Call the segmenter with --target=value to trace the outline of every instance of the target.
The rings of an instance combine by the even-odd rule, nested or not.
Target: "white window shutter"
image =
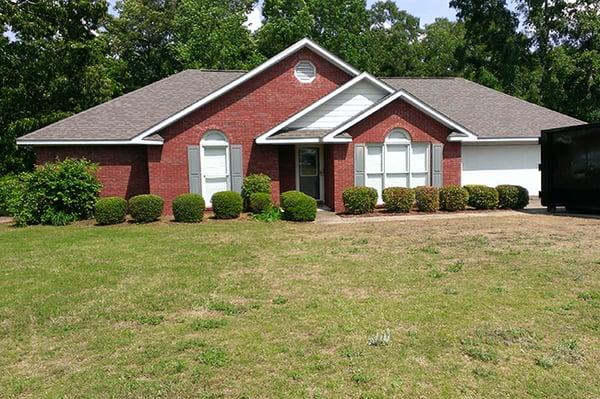
[[[231,181],[231,190],[237,192],[241,193],[241,191],[243,180],[243,174],[242,151],[242,145],[230,145]]]
[[[443,144],[433,144],[432,149],[432,185],[435,187],[443,187]]]
[[[354,172],[355,176],[354,181],[355,186],[365,186],[365,144],[354,144]]]

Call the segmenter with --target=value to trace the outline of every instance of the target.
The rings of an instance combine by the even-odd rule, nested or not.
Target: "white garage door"
[[[528,189],[530,195],[537,196],[541,188],[541,175],[537,168],[540,162],[540,146],[536,144],[528,144],[526,145],[463,145],[463,159],[462,184],[484,184],[490,186],[496,186],[502,184],[511,184],[520,185]]]

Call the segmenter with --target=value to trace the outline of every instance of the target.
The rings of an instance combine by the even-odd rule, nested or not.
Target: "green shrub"
[[[372,212],[374,210],[377,203],[378,195],[377,191],[373,188],[367,187],[351,187],[343,190],[342,197],[346,212],[353,214],[363,214]]]
[[[201,195],[193,193],[188,193],[177,196],[173,201],[172,208],[175,222],[193,223],[202,221],[205,208],[205,201]]]
[[[271,193],[258,192],[250,195],[249,202],[249,209],[252,213],[256,214],[260,214],[264,212],[273,206],[273,203],[271,197]]]
[[[142,195],[134,196],[129,201],[129,211],[134,222],[139,223],[149,223],[158,220],[162,214],[164,206],[164,201],[160,196],[149,194],[144,194]]]
[[[429,186],[420,186],[415,189],[415,197],[416,205],[419,211],[424,212],[436,212],[440,207],[440,200],[439,189],[435,187]]]
[[[216,219],[233,219],[239,217],[243,208],[243,199],[239,193],[231,191],[224,191],[213,194],[211,201],[214,214]]]
[[[386,210],[393,212],[409,212],[413,205],[415,201],[415,194],[414,190],[408,188],[398,187],[391,187],[384,189],[382,195]]]
[[[500,185],[496,187],[499,195],[499,207],[507,209],[522,209],[526,207],[529,203],[529,195],[528,190],[523,187],[515,185]]]
[[[469,195],[468,191],[464,188],[459,186],[448,186],[440,189],[440,209],[451,212],[459,210],[464,210],[468,204],[469,199]]]
[[[317,203],[315,199],[299,191],[289,191],[282,194],[281,199],[281,206],[283,210],[283,219],[291,221],[314,221],[316,217]]]
[[[265,222],[273,222],[278,221],[282,219],[282,212],[280,208],[273,205],[266,209],[262,212],[257,214],[253,214],[252,217],[255,220]]]
[[[467,185],[463,187],[468,191],[469,195],[468,205],[476,209],[493,209],[498,206],[499,198],[498,192],[495,188],[482,185]]]
[[[246,211],[250,211],[250,198],[252,194],[257,193],[271,193],[271,178],[265,174],[259,173],[257,174],[252,174],[245,177],[242,185],[241,194],[244,201],[244,208]]]
[[[13,212],[12,210],[19,201],[21,196],[24,194],[24,182],[22,176],[24,175],[15,175],[11,174],[0,177],[0,216],[11,216]]]
[[[96,175],[97,165],[83,159],[74,159],[68,158],[61,161],[51,162],[38,167],[33,172],[20,175],[23,186],[22,194],[11,210],[17,226],[22,226],[32,224],[40,224],[65,225],[77,220],[89,219],[93,216],[95,206],[101,187]]]
[[[105,198],[101,198],[96,202],[95,211],[95,219],[99,225],[112,225],[121,223],[125,221],[126,217],[128,204],[126,200],[118,197],[107,197]]]

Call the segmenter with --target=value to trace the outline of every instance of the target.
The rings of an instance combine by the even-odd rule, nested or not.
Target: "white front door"
[[[202,146],[201,168],[202,178],[202,186],[203,196],[206,202],[209,206],[213,194],[217,192],[229,190],[229,160],[228,147],[224,146]]]

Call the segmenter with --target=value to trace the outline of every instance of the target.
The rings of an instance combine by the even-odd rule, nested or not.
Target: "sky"
[[[420,18],[422,27],[423,26],[432,22],[438,17],[445,17],[452,20],[455,20],[455,11],[449,7],[449,0],[394,0],[400,9],[408,11],[411,14]],[[255,30],[259,28],[261,24],[260,19],[260,4],[249,16],[247,24],[251,30]],[[368,7],[370,6],[377,0],[367,0]]]

